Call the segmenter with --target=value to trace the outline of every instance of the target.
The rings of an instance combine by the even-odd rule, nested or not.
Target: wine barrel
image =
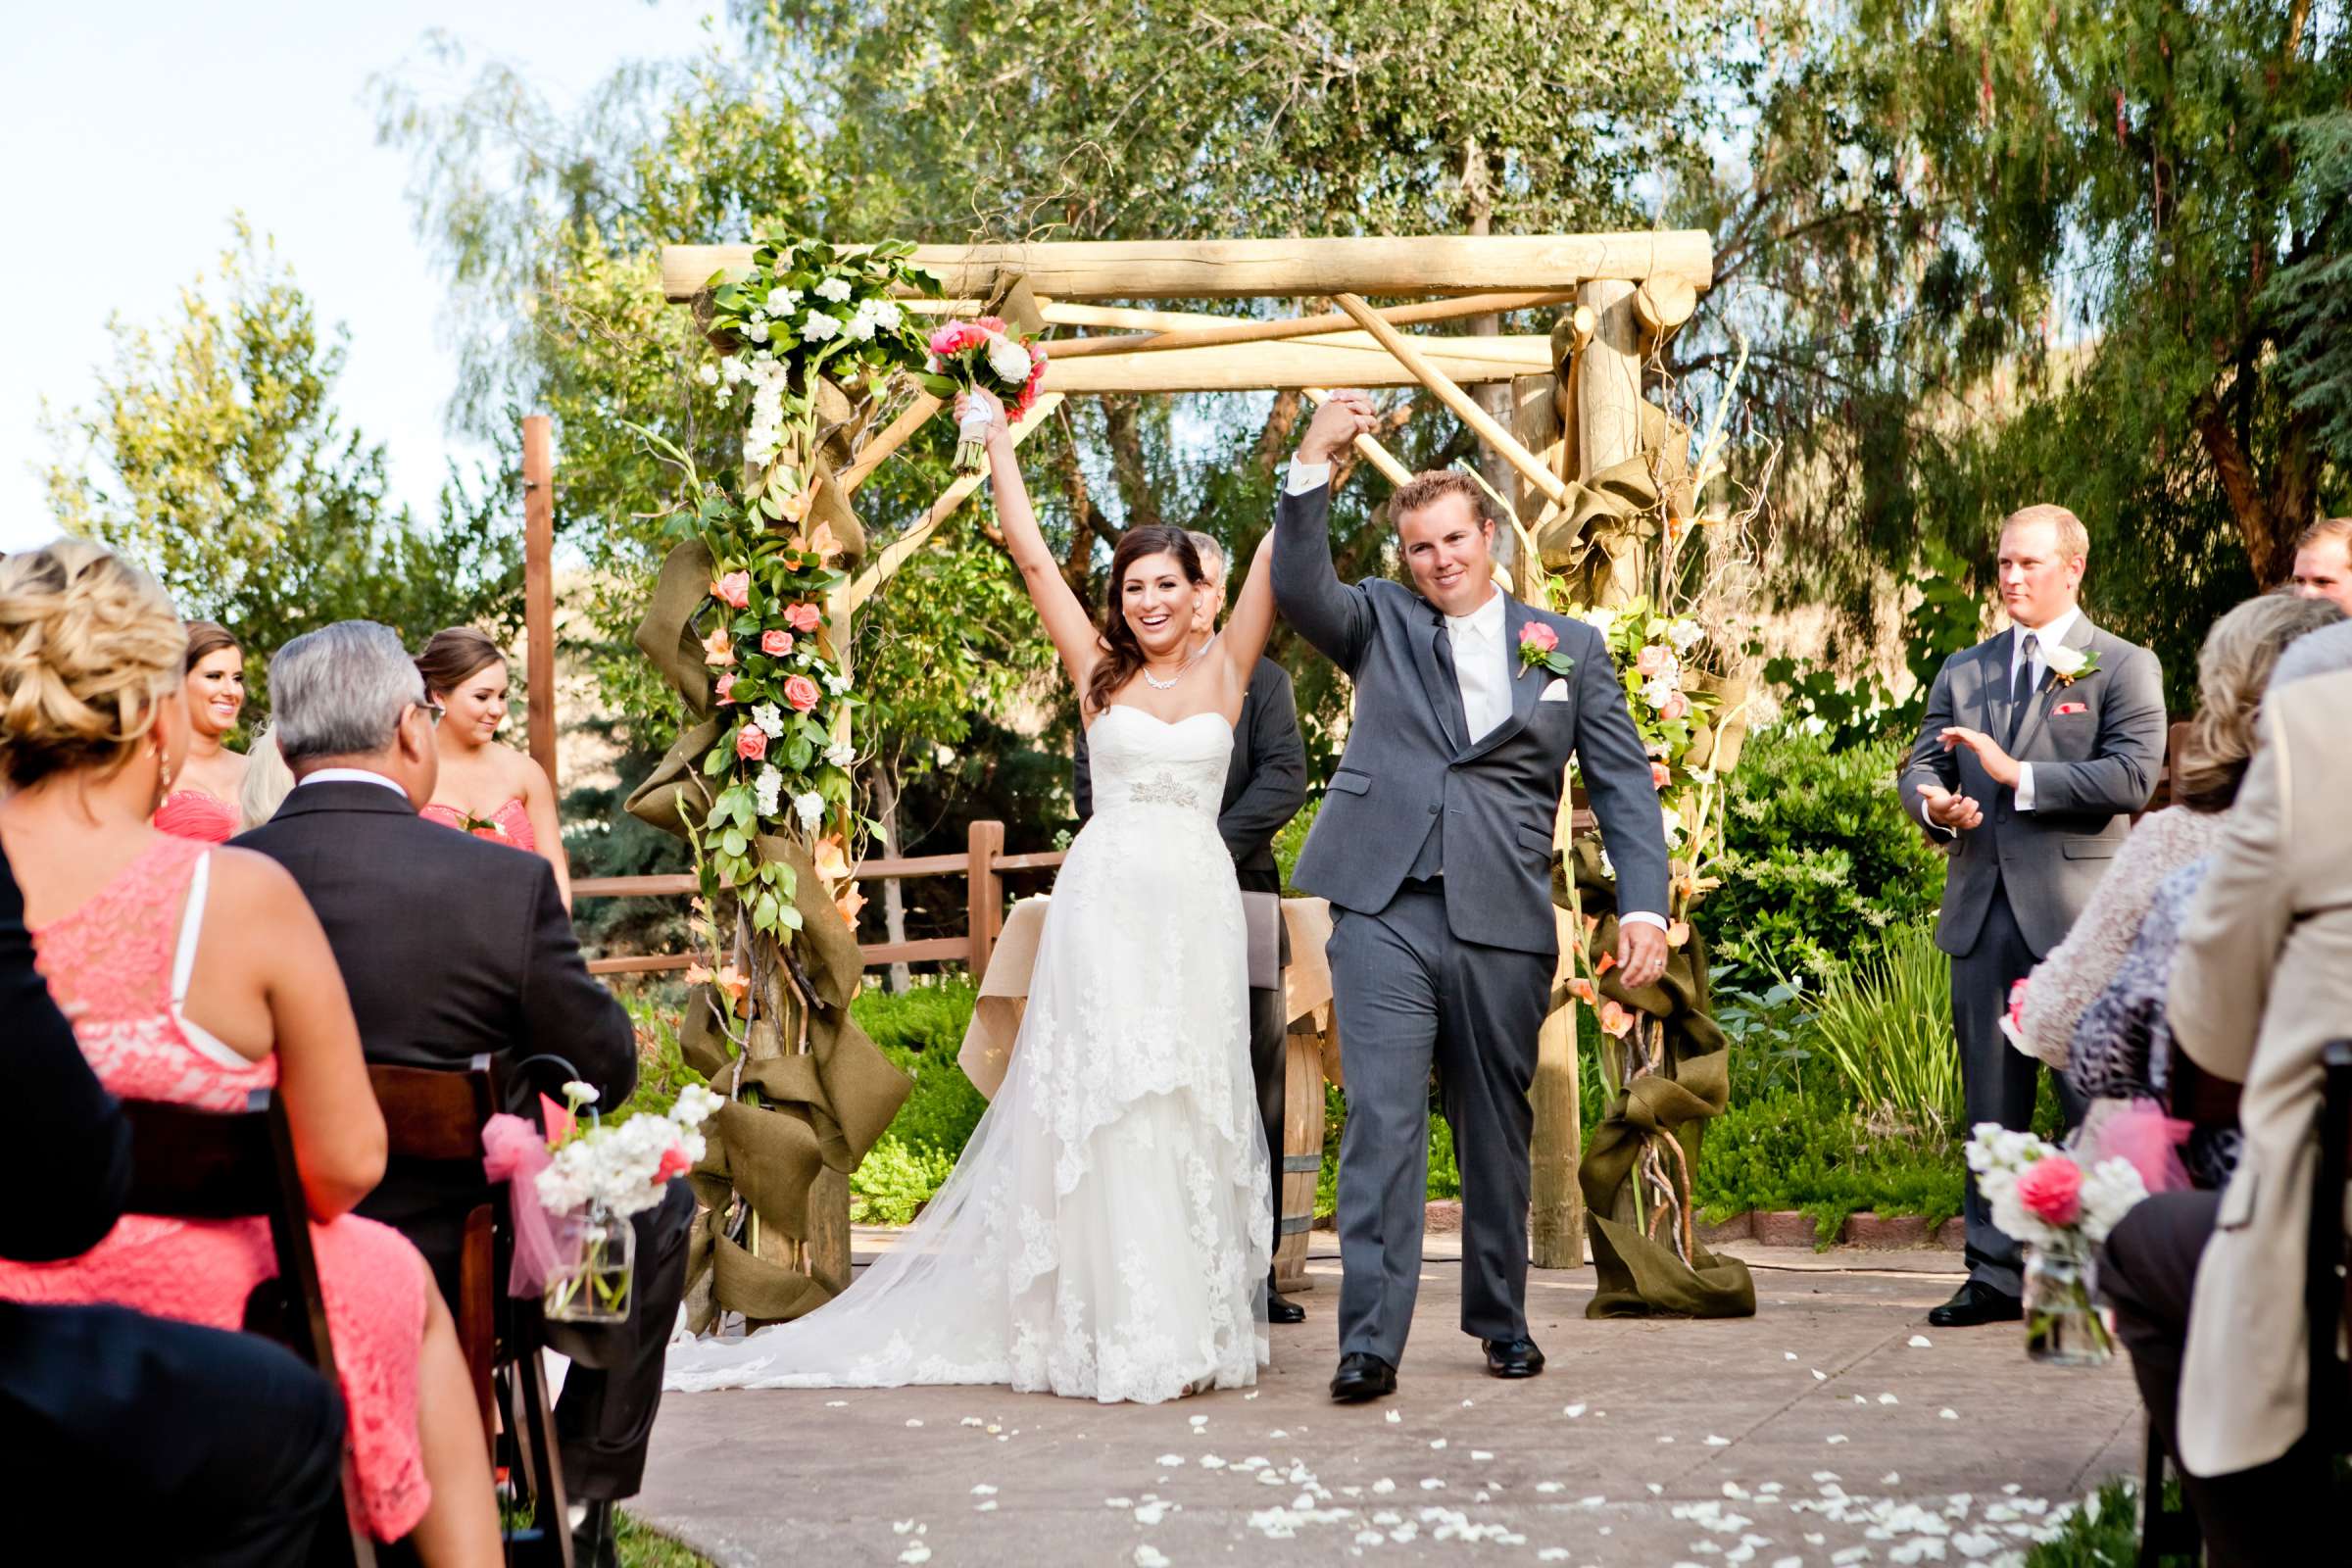
[[[1282,1198],[1274,1261],[1276,1287],[1286,1294],[1312,1289],[1305,1270],[1324,1138],[1323,1038],[1309,1020],[1302,1019],[1286,1038],[1286,1112],[1279,1188]]]

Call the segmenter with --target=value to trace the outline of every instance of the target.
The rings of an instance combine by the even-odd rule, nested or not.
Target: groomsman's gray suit
[[[2097,654],[2098,669],[2066,685],[2036,659],[2020,691],[2017,627],[1949,658],[1933,683],[1922,731],[1899,781],[1905,809],[1949,856],[1936,943],[1952,958],[1951,995],[1969,1126],[1991,1120],[2014,1130],[2030,1125],[2040,1064],[2008,1045],[1999,1029],[2011,987],[2066,936],[2153,790],[2167,740],[2162,672],[2153,653],[2098,628],[2079,612],[2060,645]],[[1964,1214],[1970,1278],[2012,1298],[2022,1293],[2022,1248],[1994,1225],[1971,1174],[1966,1187]],[[1946,752],[1938,736],[1952,724],[1980,729],[2032,771],[2032,809],[2020,809],[2017,790],[1994,783],[1969,747]],[[1982,824],[1954,837],[1926,822],[1921,790],[1935,784],[1978,802]],[[2070,1124],[2082,1115],[2062,1075],[2056,1079]]]
[[[1503,597],[1508,717],[1480,738],[1470,736],[1444,615],[1407,587],[1387,580],[1340,583],[1327,538],[1328,486],[1282,496],[1276,514],[1273,586],[1282,614],[1354,682],[1352,729],[1292,880],[1334,906],[1330,953],[1348,1103],[1337,1200],[1344,1269],[1340,1348],[1398,1364],[1419,1281],[1425,1204],[1428,1083],[1434,1055],[1462,1174],[1465,1216],[1461,1328],[1484,1341],[1524,1339],[1533,1071],[1557,953],[1550,874],[1554,823],[1572,752],[1612,855],[1625,909],[1667,908],[1668,859],[1649,767],[1605,646],[1590,625]],[[1537,620],[1552,628],[1576,668],[1567,678],[1518,664],[1520,631]]]

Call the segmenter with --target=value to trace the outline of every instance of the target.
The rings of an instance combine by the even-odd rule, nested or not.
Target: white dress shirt
[[[2032,671],[2030,689],[2037,693],[2049,667],[2042,651],[2063,644],[2082,612],[2078,606],[2070,608],[2040,627],[2015,626],[2010,672],[2010,690],[2014,694],[2020,664],[2029,664]],[[2015,808],[2022,813],[2034,810],[2034,794],[2032,764],[2020,761],[2018,779],[2013,792]],[[2036,653],[2029,660],[2025,652],[2025,638],[2029,632],[2036,639]]]
[[[373,784],[390,790],[407,800],[408,796],[406,789],[394,779],[372,770],[345,767],[334,767],[317,770],[298,780],[296,788],[317,784],[340,782],[357,782]]]
[[[1467,616],[1445,616],[1470,741],[1475,744],[1511,714],[1510,661],[1504,648],[1506,616],[1504,595],[1498,590]],[[1302,494],[1328,484],[1331,470],[1329,464],[1309,464],[1292,460],[1285,488],[1289,494]],[[1620,912],[1620,923],[1641,923],[1665,931],[1670,925],[1662,913],[1644,910],[1628,910]]]

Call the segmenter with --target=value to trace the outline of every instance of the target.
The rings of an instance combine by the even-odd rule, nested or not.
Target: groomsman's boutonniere
[[[1541,622],[1532,622],[1523,628],[1518,645],[1523,673],[1530,668],[1544,668],[1556,675],[1565,676],[1574,671],[1575,659],[1558,652],[1558,635],[1547,625]]]
[[[2044,657],[2049,668],[2060,684],[2071,686],[2076,680],[2097,672],[2099,668],[2098,657],[2095,651],[2060,646],[2046,650]]]

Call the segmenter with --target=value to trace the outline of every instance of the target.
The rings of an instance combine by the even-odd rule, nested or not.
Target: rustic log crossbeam
[[[1348,333],[1354,319],[1344,313],[1336,312],[1311,317],[1229,321],[1224,325],[1079,339],[1053,344],[1053,357],[1063,360],[1117,353],[1145,353]],[[1574,291],[1556,290],[1461,296],[1383,309],[1379,314],[1392,324],[1400,325],[1517,311],[1573,302]]]
[[[937,498],[923,519],[875,555],[847,587],[847,606],[853,615],[890,578],[908,558],[922,549],[947,519],[969,498],[984,480],[985,474],[963,474],[952,482]],[[1062,393],[1042,392],[1027,412],[1011,422],[1010,435],[1016,445],[1044,423],[1064,399]],[[915,412],[911,408],[900,423]]]

